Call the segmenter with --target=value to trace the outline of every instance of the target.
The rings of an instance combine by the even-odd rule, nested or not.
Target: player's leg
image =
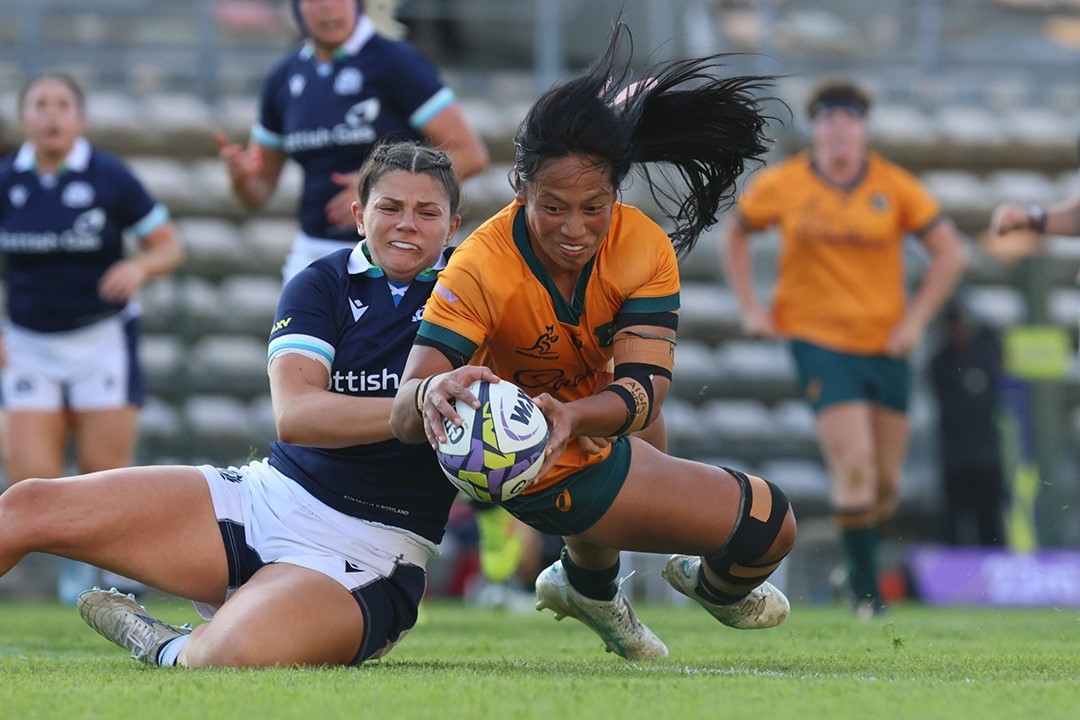
[[[566,536],[560,559],[542,571],[536,579],[537,610],[551,609],[558,621],[568,616],[577,619],[596,633],[604,642],[606,650],[631,660],[661,659],[667,657],[667,647],[650,629],[638,620],[626,595],[619,586],[619,550],[590,542],[579,536]]]
[[[796,524],[790,505],[778,487],[760,478],[666,455],[644,442],[633,439],[631,465],[617,497],[598,522],[581,534],[582,538],[602,546],[649,552],[674,552],[689,562],[685,568],[693,582],[694,598],[716,606],[733,606],[748,598],[762,585],[790,550],[795,540]],[[738,627],[765,626],[761,624],[739,622]],[[672,567],[664,574],[672,582]],[[688,578],[675,578],[682,586]],[[786,617],[786,599],[782,612]]]
[[[138,408],[132,404],[114,408],[97,410],[81,410],[72,412],[75,439],[77,464],[82,472],[87,473],[132,465],[137,434]]]
[[[878,490],[877,467],[870,403],[861,401],[832,404],[820,410],[816,418],[820,444],[831,478],[830,502],[846,559],[849,583],[856,603],[876,603],[879,597],[877,582],[879,536],[877,494]]]
[[[277,563],[263,566],[225,602],[208,623],[198,626],[179,655],[178,664],[194,667],[223,667],[317,665],[347,665],[354,661],[360,651],[364,628],[364,617],[357,600],[346,588],[330,577],[314,570],[286,563]]]
[[[10,485],[31,477],[46,478],[57,478],[64,475],[64,457],[70,433],[70,423],[67,414],[61,410],[6,409],[3,427],[4,463],[6,479]]]
[[[228,568],[222,539],[204,477],[198,469],[189,467],[122,468],[75,477],[45,480],[33,478],[20,482],[0,495],[0,574],[6,573],[29,552],[42,552],[79,560],[123,574],[170,593],[205,602],[222,602],[228,585]]]
[[[910,422],[907,413],[877,405],[872,406],[871,419],[873,431],[877,485],[877,514],[879,523],[887,521],[895,513],[904,460],[906,456],[910,437]]]

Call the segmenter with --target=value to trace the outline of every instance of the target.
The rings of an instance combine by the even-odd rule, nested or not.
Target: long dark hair
[[[769,118],[762,107],[769,98],[754,95],[771,86],[772,76],[718,77],[727,54],[665,62],[648,68],[638,83],[626,87],[631,76],[630,59],[617,60],[625,40],[632,56],[632,36],[624,20],[618,19],[603,54],[584,75],[552,87],[530,109],[515,135],[515,166],[510,182],[519,195],[547,160],[572,155],[593,156],[610,167],[612,185],[617,191],[633,168],[639,171],[665,216],[675,224],[670,236],[678,255],[686,256],[702,234],[734,200],[737,180],[749,163],[763,164],[769,141],[764,132]]]

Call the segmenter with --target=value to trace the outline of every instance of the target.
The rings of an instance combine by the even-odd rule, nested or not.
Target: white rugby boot
[[[613,652],[629,660],[651,660],[667,658],[668,654],[667,646],[646,626],[638,620],[621,587],[612,601],[602,601],[588,598],[571,587],[559,560],[540,573],[535,582],[537,600],[536,607],[538,611],[550,608],[554,613],[557,621],[569,616],[579,620],[596,633],[604,641],[607,652]]]
[[[714,604],[704,599],[696,592],[701,562],[699,557],[680,555],[672,555],[662,572],[663,576],[672,587],[701,605],[722,624],[736,629],[762,629],[776,627],[784,621],[790,612],[790,605],[785,595],[777,588],[765,581],[742,600],[728,605]]]
[[[132,596],[123,594],[114,589],[106,590],[96,588],[82,592],[77,598],[76,606],[82,619],[100,634],[117,645],[128,650],[132,658],[151,665],[156,664],[159,649],[169,641],[192,632],[191,625],[174,626],[147,615],[145,608],[137,603]]]

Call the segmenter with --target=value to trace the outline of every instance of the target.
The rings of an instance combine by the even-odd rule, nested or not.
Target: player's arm
[[[669,390],[676,342],[675,328],[658,325],[633,325],[619,329],[614,338],[614,380],[592,396],[560,404],[570,436],[614,437],[636,433],[648,427],[657,416]],[[552,407],[552,399],[545,393],[537,398],[537,405]],[[553,423],[553,432],[558,423]]]
[[[1072,236],[1080,236],[1080,193],[1073,197],[1055,204],[1047,206],[1034,205],[1024,206],[1013,204],[1004,204],[997,207],[991,216],[990,233],[1000,235],[1017,230],[1032,230],[1041,234]]]
[[[468,123],[459,104],[455,102],[442,110],[420,128],[421,133],[434,146],[445,152],[451,159],[453,168],[460,178],[464,179],[481,172],[489,166],[490,158],[486,147],[481,139]]]
[[[392,439],[389,420],[393,398],[357,397],[329,390],[329,372],[324,364],[299,353],[288,352],[274,357],[269,366],[270,389],[276,429],[279,438],[285,442],[321,448],[336,448],[379,442]]]
[[[928,324],[954,290],[964,271],[967,263],[966,251],[952,222],[946,218],[942,218],[921,235],[921,239],[932,260],[924,275],[921,285],[913,297],[899,326],[893,330],[886,347],[886,353],[895,357],[906,355],[920,342]]]
[[[737,213],[730,213],[723,225],[719,247],[721,265],[739,305],[744,332],[750,335],[771,338],[777,336],[777,331],[767,309],[759,302],[754,283],[751,247],[751,232],[746,224]]]
[[[282,149],[270,147],[251,140],[247,147],[237,143],[230,143],[222,132],[214,131],[214,138],[219,150],[219,158],[225,163],[234,195],[248,210],[257,210],[266,203],[276,190],[287,156]]]
[[[99,296],[110,302],[120,303],[130,301],[147,280],[169,274],[179,267],[184,257],[183,247],[172,222],[167,220],[159,225],[140,239],[140,251],[132,256],[114,263],[102,276],[98,284]]]
[[[407,360],[399,389],[394,399],[391,420],[393,435],[402,442],[411,443],[426,442],[434,448],[441,442],[446,440],[443,424],[444,417],[460,426],[461,418],[454,408],[454,402],[466,402],[475,408],[479,408],[479,400],[467,389],[475,380],[498,382],[499,378],[487,367],[461,364],[466,360],[459,357],[455,363],[445,352],[431,345],[414,345]]]

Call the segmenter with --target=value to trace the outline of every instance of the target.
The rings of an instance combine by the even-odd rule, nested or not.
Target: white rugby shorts
[[[230,564],[248,564],[249,570],[230,568],[230,575],[238,574],[235,583],[238,587],[259,566],[271,563],[289,563],[317,571],[335,580],[351,593],[375,581],[390,577],[402,563],[424,570],[430,558],[438,554],[438,548],[431,542],[408,531],[362,520],[342,513],[324,504],[267,462],[255,461],[240,468],[219,469],[209,465],[199,467],[208,483],[219,525],[233,525],[242,528],[245,548],[227,549],[230,553],[255,553],[250,559],[230,558]],[[217,607],[200,603],[195,604],[204,619],[209,619]]]
[[[4,408],[10,410],[58,411],[67,408],[78,411],[106,410],[142,404],[144,391],[138,357],[138,319],[123,312],[96,323],[69,331],[42,333],[4,322],[3,337],[7,363],[0,369],[0,391]]]

